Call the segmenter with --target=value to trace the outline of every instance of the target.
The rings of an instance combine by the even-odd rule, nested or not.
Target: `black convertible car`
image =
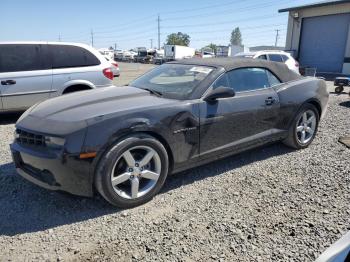
[[[81,92],[48,100],[35,105],[26,111],[17,122],[14,142],[11,146],[12,154],[18,173],[39,186],[54,190],[61,190],[84,196],[92,196],[96,190],[108,201],[114,205],[125,208],[138,205],[150,200],[162,187],[168,174],[182,171],[221,158],[276,141],[282,141],[287,145],[297,149],[303,149],[311,143],[315,136],[320,118],[324,115],[328,100],[325,81],[315,78],[304,78],[290,71],[284,64],[257,60],[227,58],[229,59],[193,59],[165,64],[156,68],[137,79],[125,87],[113,87]]]

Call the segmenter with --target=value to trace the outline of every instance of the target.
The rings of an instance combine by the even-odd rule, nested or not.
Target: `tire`
[[[125,138],[108,149],[102,157],[98,165],[95,176],[95,186],[98,192],[110,203],[115,206],[122,208],[131,208],[145,203],[151,200],[161,189],[166,179],[168,172],[169,162],[167,152],[163,145],[153,137],[145,134],[137,134]],[[148,162],[147,160],[153,154],[152,158]],[[133,190],[138,187],[137,191]]]
[[[308,147],[312,142],[316,134],[318,129],[319,119],[319,113],[317,109],[314,105],[310,104],[304,104],[301,108],[298,113],[294,119],[288,132],[288,137],[282,142],[286,145],[292,148],[297,149],[303,149]],[[305,118],[304,115],[306,112],[306,119],[310,121],[304,121]],[[314,117],[312,121],[311,120],[312,115]],[[304,133],[306,135],[303,135],[303,131]],[[312,128],[312,133],[311,131]]]
[[[342,86],[337,86],[335,89],[335,93],[339,94],[343,92],[344,91],[344,87]]]

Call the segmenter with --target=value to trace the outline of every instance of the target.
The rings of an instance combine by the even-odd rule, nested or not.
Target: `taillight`
[[[111,68],[107,68],[103,70],[103,72],[104,76],[111,80],[113,80],[114,76],[113,72],[112,72]]]
[[[113,66],[118,67],[118,64],[116,63],[112,63],[112,65],[115,65]]]

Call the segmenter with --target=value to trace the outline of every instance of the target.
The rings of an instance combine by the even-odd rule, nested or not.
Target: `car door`
[[[238,151],[245,147],[249,147],[263,143],[270,137],[278,120],[279,106],[279,101],[278,96],[270,84],[269,78],[265,69],[257,68],[241,68],[226,73],[222,76],[213,84],[212,88],[217,88],[221,86],[227,86],[234,89],[236,93],[234,97],[217,100],[215,103],[201,102],[200,107],[200,150],[202,157],[211,153],[217,154],[220,151]]]
[[[52,71],[50,61],[47,54],[47,45],[43,44],[0,44],[0,91],[3,107],[6,110],[19,110],[27,108],[40,101],[48,98],[51,91],[52,83]]]

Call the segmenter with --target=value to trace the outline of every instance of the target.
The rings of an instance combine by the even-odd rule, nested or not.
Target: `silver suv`
[[[112,86],[113,74],[110,63],[96,50],[88,45],[71,43],[53,42],[0,42],[0,111],[18,111],[26,109],[38,102],[49,98],[73,92],[102,87]]]

